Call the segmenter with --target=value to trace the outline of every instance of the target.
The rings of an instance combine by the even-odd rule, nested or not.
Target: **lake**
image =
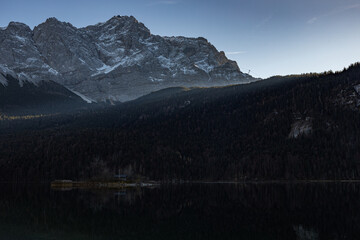
[[[120,191],[96,190],[76,190],[60,191],[50,189],[49,185],[29,186],[9,184],[1,184],[0,205],[0,240],[79,239],[107,239],[247,239],[251,240],[266,239],[293,239],[297,240],[322,239],[358,239],[360,235],[360,183],[326,183],[270,184],[262,184],[188,184],[160,186],[155,188],[131,189]]]

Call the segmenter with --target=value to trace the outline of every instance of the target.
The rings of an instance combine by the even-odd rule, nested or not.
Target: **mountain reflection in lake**
[[[329,184],[202,184],[167,186],[151,189],[135,189],[120,191],[87,191],[83,190],[55,191],[46,186],[38,187],[28,187],[5,184],[0,185],[2,190],[0,197],[0,239],[10,240],[45,239],[107,239],[247,239],[251,240],[264,239],[295,239],[299,240],[318,239],[357,239],[360,235],[360,184],[351,183]]]

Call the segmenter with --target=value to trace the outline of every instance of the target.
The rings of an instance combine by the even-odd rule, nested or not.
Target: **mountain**
[[[15,73],[21,85],[24,81],[35,83],[50,80],[62,85],[90,101],[127,101],[157,90],[169,87],[216,86],[251,82],[256,80],[249,75],[242,73],[236,63],[226,58],[224,52],[220,52],[204,38],[168,37],[163,37],[151,34],[150,30],[133,17],[121,16],[116,16],[105,22],[83,28],[77,28],[69,23],[61,22],[54,18],[50,18],[32,30],[26,24],[12,22],[5,28],[0,28],[0,71],[5,68]]]
[[[10,119],[0,120],[0,181],[24,181],[28,179],[39,181],[47,181],[57,179],[87,179],[126,171],[153,179],[168,181],[176,179],[213,181],[220,180],[236,181],[253,180],[279,180],[360,179],[360,64],[356,64],[341,72],[275,77],[254,83],[212,88],[170,88],[161,90],[128,102],[105,108],[81,112],[75,115],[56,115],[39,118],[15,121]]]

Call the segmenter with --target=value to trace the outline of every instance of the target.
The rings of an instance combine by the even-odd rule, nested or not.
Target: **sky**
[[[224,51],[229,59],[236,60],[241,70],[254,76],[264,78],[276,75],[298,74],[312,72],[321,72],[330,70],[337,71],[355,62],[360,61],[360,0],[127,0],[33,0],[0,0],[0,27],[6,27],[10,21],[23,22],[32,28],[50,17],[55,17],[61,21],[69,22],[78,28],[106,21],[116,15],[132,15],[147,26],[153,34],[164,36],[204,37],[220,51]]]

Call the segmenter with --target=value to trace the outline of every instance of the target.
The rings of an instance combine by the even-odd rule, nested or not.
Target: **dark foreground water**
[[[152,189],[144,189],[121,191],[85,191],[81,190],[55,191],[46,186],[28,187],[1,183],[0,206],[0,240],[55,239],[185,239],[247,239],[251,240],[264,239],[327,239],[360,239],[360,184],[329,184],[204,184],[169,186]]]

